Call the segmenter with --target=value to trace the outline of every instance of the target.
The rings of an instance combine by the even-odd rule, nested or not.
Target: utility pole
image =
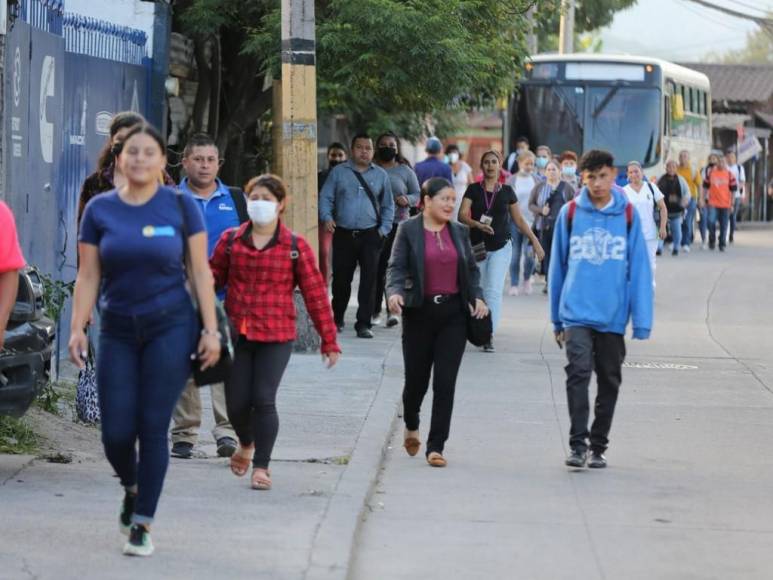
[[[559,54],[570,54],[574,52],[574,39],[575,17],[575,0],[563,0],[561,12],[559,36]]]
[[[274,119],[282,122],[275,129],[275,144],[279,144],[280,154],[275,161],[275,169],[283,178],[292,197],[284,215],[287,225],[307,240],[316,253],[318,245],[317,152],[317,118],[315,21],[314,0],[282,0],[281,7],[282,26],[281,63],[281,84],[274,84]],[[295,301],[298,312],[296,350],[313,350],[319,347],[319,341],[301,298],[296,291]]]

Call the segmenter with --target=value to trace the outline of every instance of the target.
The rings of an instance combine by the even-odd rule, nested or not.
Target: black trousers
[[[275,343],[265,343],[249,341],[242,336],[236,344],[234,361],[230,378],[225,384],[226,404],[228,417],[242,445],[247,447],[254,442],[255,448],[253,467],[267,469],[280,426],[276,406],[276,399],[278,388],[292,352],[293,342]]]
[[[377,316],[381,314],[382,306],[385,301],[386,276],[388,265],[397,231],[398,224],[394,224],[390,233],[384,241],[379,260],[374,297],[374,315]]]
[[[336,324],[342,325],[351,294],[351,286],[356,268],[360,266],[360,283],[358,292],[357,329],[370,327],[371,319],[374,309],[373,305],[377,271],[382,242],[377,228],[366,230],[354,231],[337,228],[333,237],[333,277],[332,288],[333,292],[332,307]]]
[[[626,352],[623,334],[604,333],[585,327],[571,327],[566,330],[566,351],[568,363],[565,368],[567,376],[567,398],[571,422],[569,443],[571,448],[586,452],[589,439],[591,450],[603,453],[608,447],[608,436],[611,426],[622,378],[622,366]],[[595,402],[595,417],[589,433],[588,429],[589,413],[589,387],[591,375],[595,369],[597,377],[597,394]]]
[[[405,373],[405,384],[403,394],[404,419],[407,430],[417,430],[419,426],[420,408],[429,386],[430,374],[433,380],[433,399],[431,425],[426,447],[426,454],[434,451],[442,453],[449,434],[457,375],[466,346],[466,317],[462,309],[461,300],[458,296],[442,304],[436,304],[427,300],[421,308],[405,309],[403,317],[403,333],[402,338]]]
[[[545,253],[544,258],[541,263],[541,272],[545,277],[547,282],[548,275],[554,229],[552,226],[543,229],[538,232],[538,237]]]

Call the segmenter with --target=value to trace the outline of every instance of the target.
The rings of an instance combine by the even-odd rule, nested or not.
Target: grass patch
[[[49,413],[61,416],[66,415],[65,411],[72,411],[75,405],[76,385],[73,383],[65,381],[54,382],[50,381],[43,388],[36,399],[35,404],[41,409]]]
[[[22,418],[16,418],[4,415],[0,417],[0,453],[11,454],[33,454],[37,451],[38,439],[35,433],[26,421]]]

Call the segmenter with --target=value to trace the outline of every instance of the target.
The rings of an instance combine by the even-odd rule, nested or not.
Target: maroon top
[[[425,277],[424,292],[425,296],[456,294],[459,292],[458,283],[458,254],[450,233],[449,227],[445,226],[438,234],[424,229],[425,247]]]

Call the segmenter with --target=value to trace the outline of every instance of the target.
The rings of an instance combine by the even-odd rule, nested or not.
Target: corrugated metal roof
[[[767,102],[773,95],[773,65],[716,64],[698,63],[681,63],[682,65],[699,71],[707,75],[711,81],[712,101],[755,102]]]

